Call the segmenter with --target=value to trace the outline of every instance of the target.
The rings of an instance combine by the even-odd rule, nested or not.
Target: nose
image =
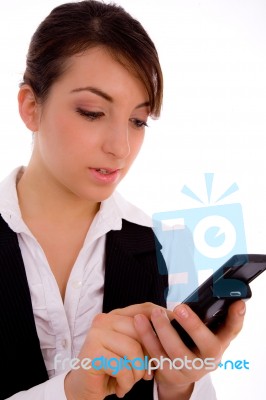
[[[103,151],[108,154],[110,154],[116,158],[120,159],[124,159],[128,157],[130,153],[129,133],[128,126],[128,122],[121,124],[117,124],[113,127],[109,127],[104,139],[103,146]]]

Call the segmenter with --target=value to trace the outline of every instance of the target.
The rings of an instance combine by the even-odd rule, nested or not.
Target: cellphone
[[[229,306],[235,301],[239,299],[248,300],[252,295],[249,283],[262,273],[266,268],[266,255],[260,254],[239,254],[232,257],[185,299],[182,303],[187,304],[200,318],[211,331],[216,332],[226,319]],[[192,349],[196,347],[194,341],[176,320],[170,322],[188,348]]]

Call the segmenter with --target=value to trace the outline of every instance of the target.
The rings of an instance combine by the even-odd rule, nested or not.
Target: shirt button
[[[72,282],[72,287],[75,289],[77,289],[81,287],[82,285],[82,281],[80,280],[75,280],[73,281]]]
[[[65,339],[64,338],[61,342],[62,347],[65,349],[67,346],[67,340]]]

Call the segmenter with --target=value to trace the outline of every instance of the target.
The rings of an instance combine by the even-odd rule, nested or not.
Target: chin
[[[107,199],[112,196],[116,189],[116,187],[112,188],[105,188],[101,190],[99,188],[89,192],[83,194],[83,196],[79,196],[87,200],[92,202],[99,203]]]

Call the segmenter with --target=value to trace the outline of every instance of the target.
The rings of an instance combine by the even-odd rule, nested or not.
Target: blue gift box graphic
[[[195,208],[161,212],[153,214],[153,220],[154,230],[159,241],[162,246],[162,252],[168,268],[171,277],[175,274],[186,273],[187,277],[186,281],[186,285],[177,284],[175,289],[178,290],[178,301],[191,292],[198,284],[198,277],[200,272],[208,271],[209,275],[214,272],[232,256],[236,254],[246,253],[246,242],[242,208],[240,203],[216,205],[205,204],[185,185],[182,192],[192,198],[201,202],[203,206]],[[210,202],[212,188],[213,174],[205,174],[206,187],[209,201]],[[237,190],[239,190],[235,182],[216,202],[220,201]],[[164,273],[163,262],[159,255],[160,248],[158,246],[158,264],[161,273]],[[167,228],[169,221],[175,221],[175,228]],[[177,293],[175,292],[173,297],[177,298]],[[171,292],[175,288],[171,287]]]

